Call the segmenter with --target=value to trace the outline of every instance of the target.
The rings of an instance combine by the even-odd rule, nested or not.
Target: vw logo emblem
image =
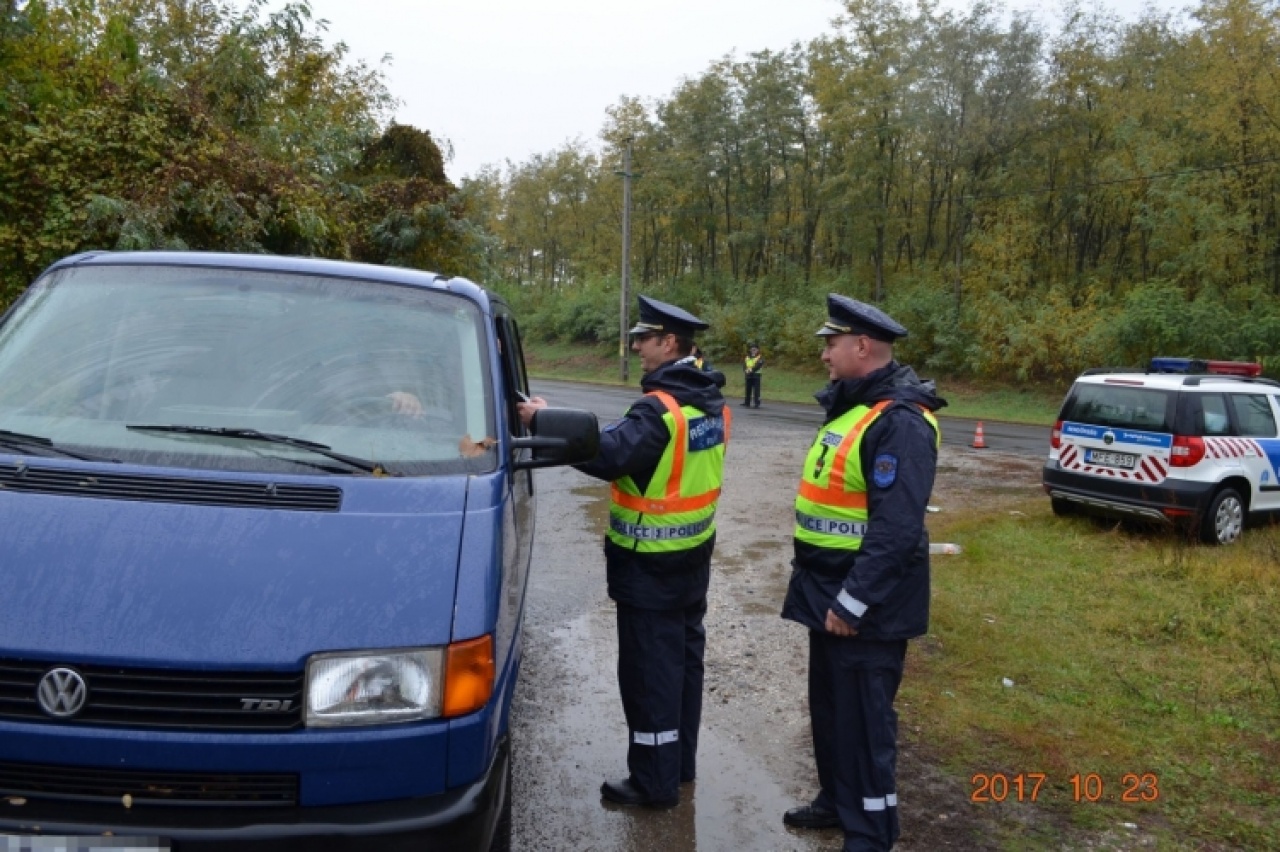
[[[68,668],[55,668],[46,673],[39,683],[37,691],[37,702],[45,713],[56,718],[71,718],[82,710],[88,698],[88,688],[82,676],[77,672]]]

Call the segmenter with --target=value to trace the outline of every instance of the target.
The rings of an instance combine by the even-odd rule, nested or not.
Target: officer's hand
[[[541,397],[535,396],[526,401],[522,401],[517,404],[518,414],[522,423],[527,427],[530,426],[534,416],[538,410],[548,407],[547,401]]]
[[[831,609],[829,609],[825,621],[825,626],[828,632],[839,636],[848,637],[852,637],[857,634],[857,630],[849,624]]]

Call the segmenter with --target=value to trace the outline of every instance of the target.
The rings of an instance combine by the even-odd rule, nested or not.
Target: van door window
[[[1277,434],[1276,422],[1268,398],[1264,395],[1255,395],[1233,394],[1230,398],[1241,436],[1275,438]]]
[[[529,391],[519,332],[514,319],[508,314],[500,314],[496,321],[496,328],[502,356],[502,367],[506,387],[510,389],[504,402],[507,409],[512,432],[517,435],[527,435],[529,431],[520,420],[516,407],[521,395],[529,396]],[[528,494],[534,493],[532,471],[524,471],[525,485]],[[529,453],[528,449],[521,453]]]
[[[519,394],[528,395],[528,386],[518,332],[514,320],[508,315],[500,315],[496,321],[496,331],[500,345],[505,386],[511,391],[507,394],[507,399],[503,400],[512,421],[512,432],[525,435],[526,431],[519,420],[516,405],[520,398]]]

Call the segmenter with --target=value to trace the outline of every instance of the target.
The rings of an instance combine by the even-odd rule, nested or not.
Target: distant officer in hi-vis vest
[[[602,798],[618,804],[668,808],[679,803],[680,783],[694,780],[702,702],[705,640],[704,619],[716,529],[715,517],[732,414],[720,393],[726,379],[720,372],[700,370],[691,354],[694,334],[709,325],[678,307],[640,296],[638,324],[631,330],[631,349],[641,356],[643,397],[631,405],[624,418],[603,428],[598,458],[578,469],[612,483],[609,525],[604,546],[609,596],[616,602],[619,650],[618,681],[629,732],[627,761],[630,776],[602,784]],[[522,420],[528,425],[546,401],[538,396],[519,406]]]
[[[895,696],[902,676],[907,640],[927,632],[930,589],[928,543],[924,520],[935,474],[940,432],[933,412],[945,405],[933,385],[893,359],[893,342],[908,332],[879,308],[833,293],[827,299],[829,318],[817,334],[826,339],[822,359],[829,372],[830,384],[816,396],[827,416],[806,458],[796,501],[793,570],[782,615],[809,628],[809,697],[814,751],[820,789],[812,803],[787,811],[783,822],[797,828],[842,827],[845,852],[889,851],[899,835]]]
[[[754,407],[759,409],[764,359],[759,348],[753,341],[748,347],[748,353],[745,357],[743,363],[745,391],[743,406],[750,407],[754,401]]]

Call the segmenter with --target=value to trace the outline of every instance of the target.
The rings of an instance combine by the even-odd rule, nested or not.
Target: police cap
[[[639,319],[629,334],[669,333],[691,338],[696,332],[705,330],[710,327],[707,323],[679,307],[641,295],[638,299],[639,307]]]
[[[891,343],[898,338],[907,336],[907,330],[881,310],[869,304],[838,294],[832,293],[827,296],[828,319],[816,333],[819,337],[843,334],[865,335],[877,340]]]

